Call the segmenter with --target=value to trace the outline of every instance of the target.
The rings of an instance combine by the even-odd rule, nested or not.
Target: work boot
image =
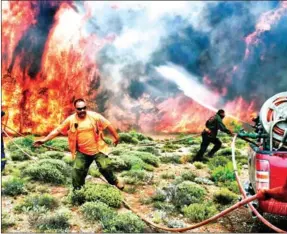
[[[118,179],[115,184],[115,185],[118,189],[123,190],[125,186],[124,182]]]

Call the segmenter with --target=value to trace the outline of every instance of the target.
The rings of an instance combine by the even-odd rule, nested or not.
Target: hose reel
[[[259,118],[260,116],[260,121],[265,131],[270,137],[270,150],[273,150],[273,146],[279,149],[282,147],[287,147],[286,142],[287,144],[287,92],[283,92],[275,95],[268,99],[263,105],[260,111]]]

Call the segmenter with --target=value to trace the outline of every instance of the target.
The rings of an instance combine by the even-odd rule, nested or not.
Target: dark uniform
[[[201,147],[194,159],[191,161],[202,161],[203,156],[207,149],[210,143],[214,143],[214,146],[210,152],[208,154],[209,157],[212,157],[221,147],[222,143],[217,137],[218,130],[222,131],[228,134],[231,134],[231,131],[223,124],[222,119],[219,114],[217,114],[213,116],[206,122],[206,127],[202,133],[202,140]]]

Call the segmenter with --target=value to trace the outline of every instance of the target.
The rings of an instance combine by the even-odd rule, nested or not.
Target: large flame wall
[[[203,127],[205,120],[214,113],[185,95],[171,83],[148,72],[146,68],[157,64],[151,60],[147,62],[143,56],[140,62],[129,58],[117,57],[105,48],[123,48],[122,41],[122,34],[112,31],[102,35],[92,30],[87,30],[87,26],[98,17],[93,11],[94,2],[75,3],[68,1],[57,2],[51,1],[4,1],[2,7],[2,107],[7,113],[3,122],[21,133],[46,134],[73,112],[73,100],[78,97],[83,97],[87,99],[91,109],[101,112],[120,130],[135,128],[145,132],[199,132]],[[250,67],[250,58],[256,54],[256,49],[261,46],[266,50],[260,38],[286,15],[286,3],[283,3],[272,10],[266,10],[256,21],[255,29],[249,32],[242,40],[245,46],[242,51],[244,55],[237,63],[229,66],[222,64],[211,74],[212,68],[207,72],[202,72],[202,84],[213,91],[214,97],[210,96],[211,104],[215,96],[226,97],[225,102],[221,105],[227,112],[244,121],[250,121],[250,114],[259,110],[264,95],[257,96],[257,92],[239,92],[245,85],[247,91],[250,87],[243,79],[241,83],[238,74],[245,75],[247,63]],[[161,58],[167,58],[168,44],[159,48],[146,48],[153,51],[154,58],[165,53]],[[111,2],[109,11],[121,11],[121,3],[115,4]],[[186,64],[183,60],[182,65],[192,70],[194,65]],[[124,48],[128,48],[133,42],[128,40]],[[133,33],[129,32],[125,38],[133,38]],[[146,41],[152,40],[152,34],[150,38],[139,38]],[[261,55],[262,62],[267,54]],[[277,88],[270,88],[270,94]],[[257,90],[259,95],[262,90]],[[231,118],[226,120],[231,123]],[[122,64],[117,63],[120,59]]]

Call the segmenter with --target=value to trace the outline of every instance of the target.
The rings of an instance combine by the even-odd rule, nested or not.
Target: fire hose
[[[244,200],[248,197],[247,196],[243,188],[239,178],[238,173],[235,157],[235,142],[237,137],[237,133],[233,138],[232,145],[232,157],[233,167],[237,183]],[[277,227],[272,224],[261,215],[254,206],[250,203],[248,205],[250,208],[258,218],[263,223],[274,231],[278,232],[279,233],[284,233],[287,232]]]
[[[240,183],[239,178],[237,173],[237,169],[235,159],[235,144],[236,134],[233,139],[232,146],[232,155],[234,170],[237,182],[244,199],[228,208],[214,216],[196,224],[182,228],[170,228],[166,227],[156,224],[151,221],[147,219],[142,215],[137,213],[137,211],[130,206],[124,199],[123,202],[124,206],[133,212],[139,217],[146,223],[158,229],[159,229],[172,232],[183,232],[197,228],[198,228],[214,221],[220,218],[241,207],[247,204],[250,206],[253,211],[262,222],[266,225],[271,228],[275,231],[280,233],[284,233],[286,232],[276,227],[270,223],[260,215],[258,211],[249,203],[260,198],[260,194],[256,194],[248,198],[244,192],[244,191]],[[5,130],[3,130],[3,131],[15,145],[18,148],[26,155],[31,159],[34,160],[36,159],[30,155],[22,149],[19,145],[15,143],[11,137],[9,136]],[[100,177],[103,181],[107,182],[104,178]],[[119,190],[115,185],[114,187]]]

